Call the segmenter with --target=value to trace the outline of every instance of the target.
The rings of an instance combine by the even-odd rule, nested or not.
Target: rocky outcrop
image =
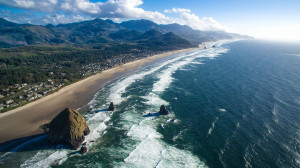
[[[166,110],[166,109],[164,105],[161,105],[159,113],[162,115],[166,115],[170,113]]]
[[[87,152],[88,150],[86,146],[82,146],[79,152],[81,154],[83,154]]]
[[[72,148],[73,149],[77,149],[81,144],[84,140],[85,138],[84,136],[89,134],[90,130],[86,122],[86,121],[79,112],[70,108],[67,108],[60,113],[50,122],[49,129],[48,140],[50,144],[55,145],[61,144],[66,145]]]
[[[111,102],[108,109],[110,111],[114,111],[114,106],[113,102]]]

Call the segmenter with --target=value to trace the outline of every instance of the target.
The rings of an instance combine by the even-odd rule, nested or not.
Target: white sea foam
[[[190,62],[191,59],[183,61],[182,61],[175,63],[171,66],[168,68],[164,70],[157,76],[159,79],[159,81],[155,83],[154,82],[153,88],[153,92],[155,93],[159,93],[164,92],[165,89],[168,88],[171,83],[174,79],[172,76],[173,73],[181,67],[185,65]]]
[[[33,165],[41,160],[46,158],[48,157],[48,153],[46,152],[38,152],[36,155],[31,158],[27,160],[21,165],[19,166],[22,168],[33,166]]]
[[[60,151],[56,151],[48,156],[47,155],[50,153],[46,152],[39,152],[33,157],[23,163],[20,167],[40,168],[48,167],[52,164],[59,161],[60,160],[67,157],[68,152],[65,150],[58,150]],[[47,157],[45,158],[46,155]],[[37,161],[39,162],[36,162]]]
[[[104,124],[110,120],[110,116],[114,113],[109,111],[105,111],[103,112],[99,112],[95,114],[88,119],[87,118],[87,122],[91,131],[89,135],[87,135],[85,139],[86,142],[100,138],[103,134],[108,125]]]
[[[207,134],[207,136],[211,134],[215,126],[216,121],[217,123],[218,117],[216,117],[216,118],[213,122],[211,128],[210,126],[209,130]]]
[[[148,139],[143,140],[129,156],[124,160],[128,165],[132,165],[134,167],[143,167],[147,168],[160,167],[162,168],[167,167],[187,167],[192,168],[207,167],[206,165],[188,151],[182,150],[180,150],[174,147],[168,145],[164,143],[160,140],[151,138],[146,138]]]
[[[198,65],[204,64],[204,63],[196,61],[191,62],[194,64],[200,64]]]
[[[189,63],[194,59],[194,55],[190,55],[187,57],[182,58],[179,62],[178,60],[175,61],[165,69],[160,72],[157,76],[157,77],[159,80],[153,84],[153,87],[152,92],[151,92],[146,96],[141,97],[147,100],[145,103],[149,105],[159,106],[163,104],[166,105],[169,103],[160,98],[160,94],[164,92],[166,88],[168,88],[174,79],[172,76],[173,73],[180,68]]]
[[[169,103],[156,95],[155,93],[149,93],[149,95],[145,96],[141,96],[141,98],[148,100],[144,102],[144,103],[148,105],[152,105],[156,107],[160,106],[164,104],[164,105],[168,105]]]
[[[140,167],[151,168],[156,167],[158,163],[161,159],[163,147],[156,139],[150,138],[148,138],[144,140],[135,148],[135,150],[130,153],[128,157],[124,160],[126,164],[127,163],[130,163],[136,167]]]
[[[100,138],[104,131],[107,127],[104,122],[101,122],[96,128],[92,129],[91,133],[86,137],[86,141],[94,140]]]
[[[272,111],[273,117],[275,122],[278,123],[279,121],[277,113],[278,113],[278,107],[276,103],[273,107]]]
[[[140,139],[153,138],[162,138],[162,135],[159,133],[154,129],[148,126],[134,125],[133,125],[127,134],[127,136],[130,136],[135,137]]]
[[[113,101],[117,104],[125,100],[126,99],[122,97],[122,94],[125,93],[127,87],[129,86],[136,81],[142,79],[146,76],[155,72],[163,67],[184,57],[190,56],[195,54],[199,51],[196,51],[190,54],[180,54],[180,55],[176,57],[166,61],[157,66],[152,68],[152,69],[135,74],[125,77],[120,80],[110,89],[110,93],[111,93],[108,99],[111,101]]]
[[[125,160],[124,158],[124,165],[120,167],[143,167],[147,168],[158,167],[205,167],[205,164],[202,162],[195,156],[188,151],[178,149],[169,145],[165,143],[161,140],[162,136],[161,134],[157,132],[154,128],[152,128],[151,124],[155,123],[155,119],[148,122],[148,120],[144,120],[138,125],[132,126],[127,135],[131,137],[139,139],[141,141],[136,147],[128,156]]]
[[[143,167],[147,168],[158,167],[206,167],[204,163],[202,162],[195,156],[188,151],[178,149],[167,144],[166,144],[159,139],[151,137],[146,137],[148,138],[143,139],[139,145],[134,149],[124,161],[125,162],[127,166],[131,165],[134,167]]]
[[[181,130],[178,135],[175,136],[171,139],[174,141],[175,141],[179,138],[180,138],[182,134],[186,131],[188,130],[186,128],[185,130]]]

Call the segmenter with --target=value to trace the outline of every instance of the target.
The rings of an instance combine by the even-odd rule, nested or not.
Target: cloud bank
[[[22,9],[26,11],[26,13],[14,13],[8,10],[0,10],[0,17],[20,23],[45,24],[52,23],[52,24],[76,22],[96,18],[107,18],[115,20],[144,19],[151,20],[159,24],[166,24],[177,23],[183,25],[187,25],[198,30],[221,30],[228,31],[228,28],[222,25],[212,18],[210,17],[205,17],[201,19],[189,9],[181,8],[166,9],[163,13],[156,11],[147,11],[139,7],[143,4],[143,0],[108,0],[105,2],[91,2],[88,0],[0,0],[0,4],[10,7]],[[172,13],[176,17],[167,16]],[[33,14],[36,13],[43,13],[43,15],[39,14]]]

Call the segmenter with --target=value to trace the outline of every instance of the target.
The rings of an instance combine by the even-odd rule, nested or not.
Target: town
[[[64,86],[73,83],[67,79],[68,75],[75,75],[73,74],[66,74],[68,73],[58,71],[59,74],[52,72],[48,72],[50,77],[52,76],[54,78],[49,78],[45,81],[32,84],[26,83],[22,83],[18,84],[10,85],[6,88],[0,90],[0,112],[5,112],[26,104],[46,96],[57,91]],[[112,58],[108,59],[104,62],[85,64],[81,65],[80,70],[74,73],[81,75],[81,79],[95,74],[100,72],[123,64],[129,62],[154,55],[164,53],[161,51],[147,51],[142,53],[138,50],[132,52],[138,52],[134,54],[121,54]],[[55,67],[59,69],[65,69],[61,66]]]

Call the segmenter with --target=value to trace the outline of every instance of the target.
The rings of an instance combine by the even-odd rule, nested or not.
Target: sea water
[[[97,93],[88,105],[91,108],[83,108],[79,110],[84,113],[91,132],[86,138],[88,153],[81,155],[63,146],[52,147],[47,144],[47,135],[33,139],[11,150],[0,157],[0,167],[144,167],[189,167],[237,167],[300,167],[300,44],[285,44],[260,41],[221,41],[214,43],[207,44],[207,49],[199,49],[171,56],[142,67],[137,70],[111,82]],[[144,117],[145,114],[158,112],[161,105],[165,105],[170,114],[165,116]],[[100,111],[107,108],[110,102],[115,102],[115,112]]]

